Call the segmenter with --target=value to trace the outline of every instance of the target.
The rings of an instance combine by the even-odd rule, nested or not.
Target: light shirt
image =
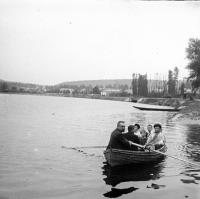
[[[140,138],[141,136],[142,138],[140,131],[138,129],[137,132],[133,133],[136,135]]]
[[[152,132],[148,138],[146,145],[154,145],[159,144],[164,145],[166,141],[165,137],[162,132],[157,133],[153,132]]]

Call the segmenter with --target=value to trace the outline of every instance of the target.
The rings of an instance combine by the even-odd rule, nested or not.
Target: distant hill
[[[97,85],[97,86],[101,86],[105,87],[107,85],[114,85],[118,86],[119,85],[123,85],[127,84],[129,87],[131,84],[132,79],[104,79],[100,80],[89,80],[73,81],[65,82],[54,85],[51,86],[59,87],[66,86],[66,85],[71,86],[71,85],[76,86],[84,85],[87,86],[91,85],[93,87]],[[32,88],[44,86],[45,85],[34,84],[30,83],[26,83],[18,82],[8,81],[0,79],[0,82],[6,82],[10,88],[12,86],[23,87],[27,87]]]
[[[104,79],[100,80],[88,80],[76,81],[64,82],[56,85],[60,86],[73,85],[79,86],[82,85],[88,86],[91,85],[93,87],[97,85],[97,86],[101,86],[105,87],[107,85],[120,85],[124,84],[123,85],[127,84],[130,88],[131,84],[131,81],[133,80],[129,79]]]
[[[41,87],[42,85],[30,83],[24,83],[20,82],[8,81],[0,79],[0,82],[5,82],[8,86],[9,87],[14,87],[12,86],[17,87],[32,88]]]

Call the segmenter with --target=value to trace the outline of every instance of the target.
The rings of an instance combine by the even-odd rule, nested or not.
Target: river
[[[111,133],[114,129],[118,120],[124,120],[127,125],[135,123],[139,123],[146,128],[146,124],[158,122],[162,123],[167,142],[168,149],[167,153],[192,162],[200,164],[200,125],[194,124],[190,124],[176,123],[170,120],[174,113],[166,112],[150,112],[137,110],[133,108],[131,103],[127,102],[110,101],[89,99],[72,98],[28,95],[0,94],[0,199],[8,199],[17,198],[21,199],[46,198],[124,198],[185,198],[200,198],[200,168],[171,158],[165,158],[162,162],[144,167],[124,167],[115,169],[111,169],[105,162],[103,155],[103,149],[67,149],[61,146],[71,147],[84,146],[103,146],[107,145]]]

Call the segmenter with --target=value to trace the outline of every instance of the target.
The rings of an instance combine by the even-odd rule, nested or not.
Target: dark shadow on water
[[[104,178],[103,179],[107,185],[110,185],[114,187],[119,184],[123,182],[138,181],[146,181],[154,179],[157,179],[161,177],[161,173],[164,166],[164,162],[163,160],[159,160],[161,161],[156,163],[151,163],[143,165],[127,165],[115,167],[110,167],[106,162],[102,168],[103,170],[103,175],[107,177]]]
[[[199,184],[193,179],[181,179],[182,182],[186,184]]]
[[[121,195],[130,193],[138,189],[139,188],[132,187],[127,188],[123,189],[111,188],[111,191],[108,192],[102,195],[106,196],[104,197],[112,198],[116,198],[121,196]]]

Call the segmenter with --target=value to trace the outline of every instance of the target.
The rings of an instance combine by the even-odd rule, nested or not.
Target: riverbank
[[[173,107],[176,108],[180,106],[182,106],[182,104],[186,101],[181,98],[140,98],[138,101],[138,103],[140,103],[152,105],[167,106]]]
[[[176,113],[172,119],[174,121],[184,122],[195,123],[200,122],[200,100],[197,99],[193,101],[186,100],[182,105],[183,108],[177,113]]]
[[[181,107],[181,110],[173,115],[172,119],[173,121],[191,123],[199,123],[200,121],[200,100],[198,99],[194,99],[193,101],[189,100],[190,99],[185,100],[181,98],[168,98],[170,99],[162,98],[142,98],[138,100],[138,103],[142,103],[147,104],[165,106],[169,106],[177,108],[177,107]]]

